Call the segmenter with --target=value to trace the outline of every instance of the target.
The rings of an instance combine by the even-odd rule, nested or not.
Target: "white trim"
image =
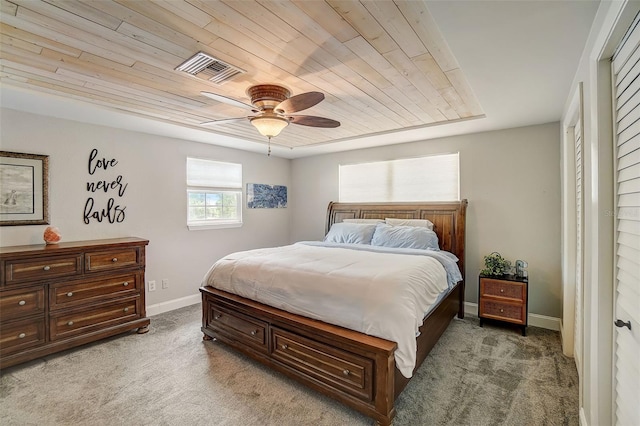
[[[543,315],[528,313],[528,325],[555,331],[561,331],[561,318],[551,317]],[[478,307],[477,303],[466,302],[464,303],[465,313],[465,317],[466,315],[478,317]]]
[[[200,293],[198,293],[193,295],[171,300],[169,301],[147,306],[146,309],[147,316],[152,316],[156,315],[188,306],[200,303],[201,301],[201,297]]]
[[[530,313],[528,317],[528,324],[532,326],[543,328],[555,331],[560,331],[561,323],[561,318],[552,317],[538,314],[532,314]]]
[[[579,422],[580,426],[588,426],[588,423],[586,417],[585,412],[583,407],[580,407],[579,414]]]
[[[477,317],[478,315],[478,304],[469,302],[464,302],[465,317],[466,316],[468,315]]]
[[[222,222],[218,223],[207,223],[201,224],[191,223],[187,225],[188,229],[191,231],[204,230],[217,229],[238,228],[243,226],[243,222]]]
[[[576,150],[575,127],[579,122],[583,149],[584,148],[583,82],[578,82],[574,87],[570,104],[561,124],[563,129],[561,154],[562,174],[561,194],[562,202],[562,233],[561,237],[562,263],[563,313],[562,330],[562,346],[564,355],[577,358],[581,357],[581,351],[576,352],[575,347],[576,289],[577,235],[581,231],[582,252],[584,252],[584,232],[576,228],[577,203],[576,198],[576,173],[577,167],[575,157]],[[582,211],[584,211],[584,188],[582,192]],[[583,174],[582,178],[584,187],[584,165],[582,168]],[[584,214],[581,221],[584,228]],[[583,309],[582,302],[578,306]],[[582,265],[584,270],[584,262],[580,261]],[[582,287],[579,294],[583,294]],[[583,315],[580,311],[577,315]]]

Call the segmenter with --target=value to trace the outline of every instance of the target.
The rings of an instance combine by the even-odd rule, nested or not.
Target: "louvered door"
[[[582,363],[582,321],[583,305],[582,301],[583,289],[583,212],[582,191],[583,187],[582,182],[582,121],[580,116],[574,128],[576,176],[576,239],[575,300],[574,343],[574,355],[579,372],[581,373]]]
[[[615,418],[618,425],[640,425],[640,369],[638,360],[640,355],[640,76],[640,37],[639,14],[636,18],[615,52],[612,63],[615,129],[616,133],[614,150],[615,154],[616,210],[610,213],[615,217],[615,313],[616,317],[615,348]]]

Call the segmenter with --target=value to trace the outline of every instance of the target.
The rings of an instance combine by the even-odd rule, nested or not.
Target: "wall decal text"
[[[120,223],[125,220],[126,212],[125,214],[126,207],[118,204],[120,198],[123,197],[128,186],[122,175],[117,175],[116,179],[106,178],[86,182],[86,189],[91,195],[87,199],[84,209],[84,215],[83,219],[85,224],[90,224],[93,219],[100,223],[104,220],[110,223]],[[99,152],[94,148],[89,155],[88,166],[89,175],[98,178],[104,177],[103,173],[107,173],[109,169],[115,168],[118,164],[118,160],[114,158],[109,159],[105,158],[98,158]],[[108,195],[105,208],[101,209],[95,205],[100,201],[96,200],[97,196],[103,193]]]

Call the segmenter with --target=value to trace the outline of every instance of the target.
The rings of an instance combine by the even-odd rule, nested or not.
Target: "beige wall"
[[[147,305],[154,305],[196,295],[201,279],[214,261],[233,251],[286,244],[289,240],[290,209],[246,209],[246,199],[243,210],[244,224],[241,228],[189,231],[186,226],[186,157],[190,156],[242,163],[244,183],[264,183],[290,186],[289,174],[290,160],[198,143],[144,134],[2,109],[0,117],[0,146],[1,150],[50,155],[50,212],[51,224],[59,227],[65,241],[135,236],[149,239],[146,280],[169,279],[169,288],[147,293]],[[119,203],[126,208],[126,217],[122,223],[97,222],[93,219],[88,225],[83,222],[84,205],[90,193],[86,189],[87,182],[96,180],[101,176],[114,178],[120,174],[129,185]],[[0,245],[41,244],[44,226],[0,227]],[[118,163],[114,170],[89,176],[87,165],[90,152],[96,147],[101,157],[116,158]],[[104,208],[108,197],[96,193],[97,207]]]
[[[297,159],[288,160],[208,145],[34,115],[2,109],[1,150],[51,155],[51,223],[59,227],[65,240],[80,240],[134,235],[150,239],[147,280],[170,279],[170,288],[148,294],[148,304],[153,305],[196,294],[200,279],[213,261],[232,251],[285,244],[294,241],[323,238],[327,204],[338,199],[338,164],[409,157],[445,152],[460,152],[461,172],[461,196],[469,200],[467,236],[467,301],[477,302],[477,274],[482,265],[482,256],[497,250],[510,260],[523,259],[530,263],[530,313],[561,317],[560,248],[559,127],[557,123]],[[184,174],[187,155],[243,163],[244,182],[280,184],[289,186],[289,209],[243,210],[245,226],[235,229],[200,231],[187,231],[186,224]],[[127,207],[126,220],[122,224],[82,223],[83,209],[87,197],[86,184],[92,178],[87,171],[88,155],[96,147],[101,155],[118,159],[117,171],[130,184],[122,201]],[[40,243],[44,226],[0,227],[0,245]]]
[[[315,240],[323,238],[326,210],[329,202],[338,200],[338,164],[413,157],[438,153],[460,152],[461,197],[468,199],[466,254],[466,275],[467,279],[466,302],[477,302],[477,274],[482,267],[484,255],[497,251],[510,260],[522,259],[528,262],[530,275],[529,308],[531,313],[559,318],[561,314],[562,295],[560,257],[560,128],[558,123],[468,135],[297,159],[292,161],[292,187],[291,196],[292,240]]]

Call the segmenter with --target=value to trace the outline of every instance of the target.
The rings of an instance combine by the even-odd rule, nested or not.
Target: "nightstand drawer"
[[[124,297],[138,294],[143,284],[139,275],[135,274],[124,274],[117,276],[110,276],[106,278],[87,281],[79,281],[68,283],[57,283],[49,286],[49,297],[50,309],[53,310],[94,302],[102,301],[111,298]]]
[[[526,295],[526,286],[522,283],[486,278],[482,278],[480,281],[480,292],[481,296],[492,296],[510,299],[520,302],[524,302]]]
[[[506,321],[518,324],[526,324],[526,310],[525,305],[519,304],[513,304],[501,302],[493,300],[482,300],[479,307],[479,315],[486,318],[498,319],[504,321]]]
[[[135,248],[128,248],[99,252],[87,252],[85,255],[85,272],[95,272],[130,267],[139,265],[139,251]]]
[[[22,350],[34,346],[36,346],[45,342],[45,319],[42,317],[32,319],[24,320],[3,324],[0,330],[0,354],[4,355]]]
[[[4,321],[36,314],[43,314],[45,311],[45,303],[44,290],[42,286],[25,289],[7,291],[0,293],[0,320]]]
[[[62,314],[51,314],[50,327],[50,337],[51,341],[83,334],[124,323],[140,317],[139,299],[131,299],[126,301],[105,305],[97,306],[77,312]]]
[[[50,257],[26,260],[11,260],[6,262],[5,267],[5,282],[7,285],[29,281],[38,281],[68,276],[78,275],[82,274],[82,254],[77,255],[54,257]]]

